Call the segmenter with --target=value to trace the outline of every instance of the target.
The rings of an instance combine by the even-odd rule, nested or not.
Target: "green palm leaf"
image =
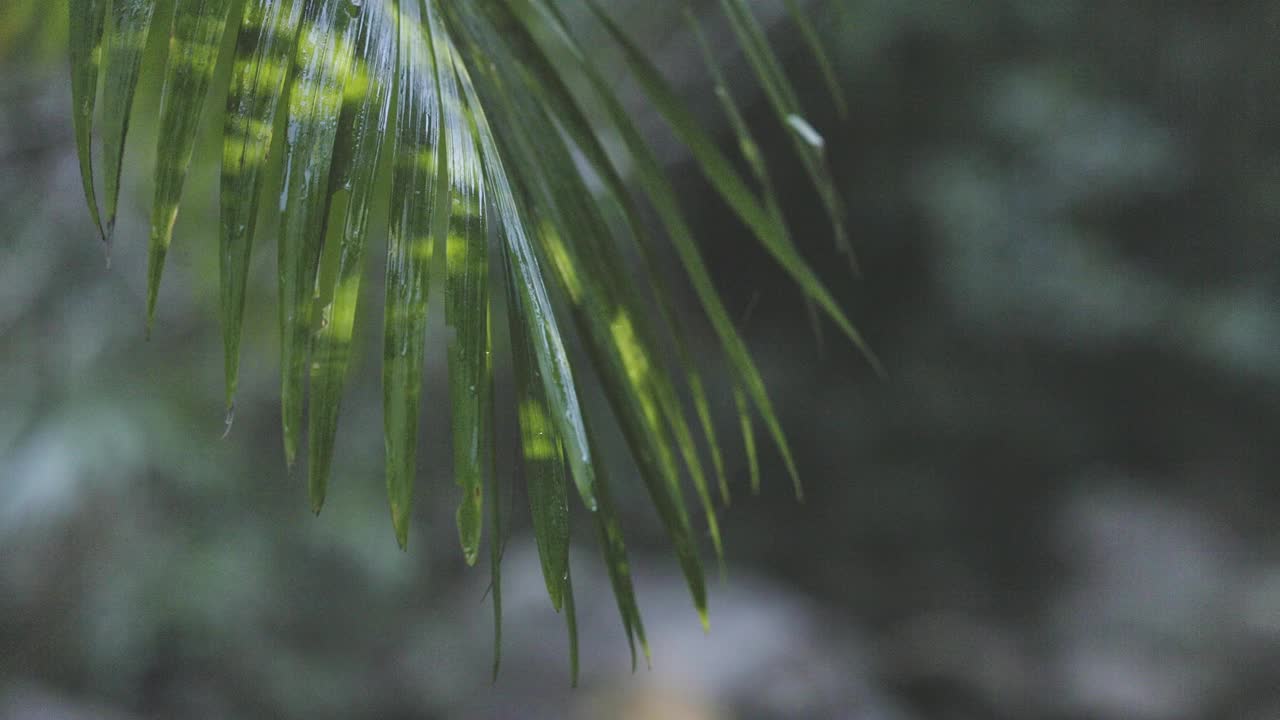
[[[71,69],[72,113],[79,165],[84,190],[92,219],[104,243],[106,238],[99,210],[92,163],[91,140],[99,77],[106,6],[106,0],[70,0],[69,39]]]
[[[337,430],[339,406],[352,346],[357,305],[365,263],[365,247],[376,178],[382,157],[382,138],[389,126],[391,107],[391,81],[395,60],[395,17],[386,5],[376,4],[359,16],[355,64],[347,81],[343,109],[338,125],[328,187],[324,257],[332,260],[322,264],[316,291],[318,324],[312,356],[308,420],[309,486],[313,510],[319,512],[325,500]]]
[[[102,53],[104,72],[102,131],[105,167],[106,214],[105,229],[107,241],[111,242],[117,213],[125,147],[131,116],[131,111],[142,59],[156,3],[152,0],[112,0],[107,13]]]
[[[649,656],[621,523],[580,390],[585,377],[596,377],[673,546],[700,616],[707,618],[706,591],[697,531],[685,502],[686,486],[696,495],[715,555],[724,557],[712,481],[727,504],[729,485],[708,385],[722,382],[735,403],[753,490],[761,483],[752,416],[759,416],[799,490],[799,472],[762,377],[722,300],[677,195],[647,141],[553,0],[173,0],[160,102],[146,313],[150,325],[205,102],[222,61],[231,67],[222,140],[219,267],[228,413],[236,392],[250,258],[260,211],[279,212],[278,279],[282,422],[288,466],[305,444],[311,506],[320,511],[331,479],[338,415],[352,348],[371,219],[383,166],[390,176],[382,377],[387,491],[395,536],[402,547],[410,534],[427,348],[427,308],[435,273],[443,289],[458,534],[464,560],[474,565],[488,524],[495,619],[495,674],[501,638],[502,493],[494,469],[492,298],[504,289],[529,511],[549,598],[566,615],[575,680],[578,638],[569,566],[572,483],[595,530],[634,662],[637,645]],[[124,148],[156,0],[72,0],[70,32],[73,115],[84,192],[99,234],[110,240],[117,215]],[[791,237],[766,168],[715,59],[707,53],[713,81],[750,173],[744,178],[640,48],[600,6],[590,2],[591,14],[623,52],[624,62],[717,193],[801,290],[879,368],[865,343]],[[800,111],[798,97],[745,1],[722,0],[721,7],[775,114],[787,131],[846,251],[843,212],[816,133]],[[719,373],[706,375],[692,363],[691,332],[675,307],[671,280],[659,270],[658,228],[648,226],[641,203],[652,205],[728,361]],[[846,104],[835,73],[798,2],[787,3],[842,113]],[[95,127],[102,137],[104,210],[100,215],[91,141]],[[269,186],[271,158],[281,162],[279,188]],[[219,57],[227,32],[236,32],[233,54]],[[584,351],[581,359],[568,351],[570,328]],[[490,282],[490,264],[501,263],[501,283]],[[608,151],[604,137],[622,140]]]
[[[172,20],[169,49],[160,103],[160,125],[156,169],[156,190],[152,210],[148,278],[147,327],[152,325],[165,257],[171,242],[183,188],[195,145],[198,124],[210,84],[214,76],[227,18],[234,0],[178,0]]]

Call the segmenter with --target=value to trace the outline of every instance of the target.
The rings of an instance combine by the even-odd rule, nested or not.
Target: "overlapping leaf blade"
[[[762,379],[720,299],[673,190],[664,175],[657,159],[605,82],[582,52],[577,55],[632,155],[639,182],[657,211],[670,236],[697,295],[720,340],[735,374],[760,413],[784,460],[789,472],[798,485],[798,475],[791,452]],[[591,7],[610,31],[620,42],[627,40],[621,31],[598,6],[592,3]]]
[[[669,468],[671,451],[662,421],[666,417],[704,507],[716,554],[722,558],[722,544],[717,520],[700,459],[667,373],[662,371],[644,312],[615,246],[606,240],[609,231],[553,125],[543,111],[548,103],[518,102],[522,96],[507,95],[513,121],[506,126],[516,141],[509,143],[526,168],[538,168],[537,176],[525,183],[527,191],[536,198],[530,204],[539,208],[539,236],[551,268],[557,272],[574,314],[619,420],[630,429],[630,435],[649,445],[638,452],[655,452]],[[523,55],[518,61],[492,42],[486,45],[487,56],[503,77],[518,77],[529,55]],[[519,28],[513,16],[496,12],[500,34],[509,45],[518,45]],[[678,494],[678,481],[674,468],[668,469],[668,477],[673,493]]]
[[[152,325],[165,258],[171,243],[183,188],[194,149],[198,127],[208,90],[215,72],[228,17],[235,0],[176,0],[171,24],[169,48],[160,100],[160,124],[155,174],[156,186],[151,218],[147,305],[147,327]]]
[[[293,466],[304,425],[303,404],[312,339],[312,313],[322,250],[329,174],[345,87],[354,59],[353,51],[358,24],[352,21],[352,11],[357,8],[346,0],[312,0],[304,10],[286,111],[281,202],[282,218],[278,242],[279,316],[281,347],[281,403],[286,462]]]
[[[601,204],[612,203],[621,209],[630,240],[635,241],[642,268],[657,303],[660,321],[673,340],[679,365],[683,368],[723,494],[728,497],[722,455],[711,418],[710,409],[701,375],[688,350],[687,332],[674,308],[669,286],[657,269],[655,244],[613,161],[608,156],[578,100],[566,85],[559,70],[534,37],[546,9],[561,24],[554,7],[540,8],[524,0],[517,0],[508,5],[524,25],[509,24],[504,34],[542,99],[541,105],[557,122],[604,184]],[[560,33],[553,31],[542,36],[564,55],[571,57],[577,52]],[[664,403],[664,410],[672,419],[673,431],[683,437],[684,418],[678,403]],[[658,377],[664,378],[674,375],[661,356],[652,357],[659,364]],[[685,457],[697,457],[691,442],[681,448]]]
[[[807,296],[820,306],[837,326],[879,371],[879,362],[864,339],[848,319],[845,313],[792,243],[779,212],[772,210],[759,200],[674,91],[652,64],[614,21],[601,11],[593,1],[592,6],[610,34],[623,50],[629,67],[659,111],[690,150],[709,182]],[[762,167],[758,152],[747,155],[757,169]]]
[[[653,352],[643,340],[644,324],[631,305],[620,297],[630,283],[617,272],[622,263],[599,255],[609,247],[600,243],[601,225],[585,200],[589,195],[573,171],[555,130],[532,103],[516,104],[518,98],[492,91],[495,104],[509,105],[508,116],[512,119],[499,134],[512,156],[532,175],[523,188],[530,200],[540,243],[569,300],[575,318],[625,436],[641,468],[643,476],[673,538],[700,613],[705,617],[705,599],[701,567],[693,544],[674,459],[662,425],[662,402],[656,390],[660,378],[653,370]],[[519,66],[496,41],[497,32],[475,17],[473,28],[479,36],[484,57],[495,65],[499,77],[519,79]],[[690,462],[702,495],[706,500],[706,486],[695,456]],[[708,506],[709,523],[719,552],[719,533],[713,510]],[[507,17],[502,37],[507,40],[515,30]],[[686,447],[693,446],[686,429]],[[674,401],[674,393],[667,392],[666,399]]]
[[[330,273],[322,272],[317,292],[318,320],[310,375],[308,421],[308,466],[310,495],[313,509],[318,512],[325,498],[336,437],[340,402],[353,344],[357,304],[359,300],[371,208],[382,155],[383,137],[388,128],[392,101],[391,87],[396,55],[395,17],[389,0],[366,3],[358,18],[359,27],[355,42],[356,61],[346,87],[344,108],[338,127],[328,187],[326,254],[337,258]]]
[[[520,311],[518,303],[511,303],[509,316],[513,366],[516,383],[517,405],[523,462],[533,527],[544,578],[553,606],[559,611],[563,606],[568,570],[569,538],[569,513],[564,450],[556,424],[551,419],[540,368],[533,358],[533,336],[534,331]],[[514,297],[518,278],[511,264],[507,263],[504,268],[509,297]]]
[[[402,0],[399,5],[397,77],[398,97],[392,192],[392,218],[387,260],[384,318],[383,389],[387,492],[396,536],[400,546],[406,547],[416,471],[417,440],[427,328],[427,307],[433,244],[447,226],[447,186],[436,181],[444,171],[446,150],[440,132],[439,106],[427,15],[435,11],[422,0]]]
[[[474,127],[458,86],[456,70],[457,53],[438,13],[433,14],[431,29],[441,103],[441,120],[449,152],[445,179],[450,194],[448,235],[436,251],[445,253],[446,287],[445,317],[450,331],[448,353],[453,445],[454,475],[461,492],[456,518],[463,554],[467,564],[474,564],[478,557],[482,526],[484,476],[492,446],[491,398],[492,394],[492,366],[489,354],[489,286],[487,220],[484,216],[483,171],[474,136]]]
[[[131,117],[131,110],[142,60],[156,4],[155,0],[112,0],[107,13],[102,54],[105,77],[103,91],[102,135],[104,152],[106,207],[105,232],[108,243],[112,239],[117,212],[122,175],[124,151]]]
[[[593,465],[574,375],[528,228],[527,220],[517,207],[512,178],[502,161],[492,127],[482,108],[501,105],[490,87],[479,81],[495,82],[492,66],[469,50],[464,52],[468,72],[459,74],[467,104],[473,112],[478,140],[486,167],[486,182],[497,213],[504,257],[519,278],[511,302],[533,330],[532,354],[539,367],[553,419],[565,444],[567,460],[579,493],[589,509],[595,509]],[[451,31],[463,26],[474,32],[479,18],[469,3],[453,4],[446,4]],[[476,39],[470,36],[466,42],[473,45]],[[476,89],[486,88],[487,95]],[[481,105],[482,96],[488,105]]]
[[[303,4],[302,0],[246,0],[243,17],[238,34],[225,120],[220,200],[221,213],[219,259],[221,276],[220,305],[223,332],[227,403],[229,418],[238,383],[240,347],[249,266],[268,155],[272,148],[276,115],[290,71]]]

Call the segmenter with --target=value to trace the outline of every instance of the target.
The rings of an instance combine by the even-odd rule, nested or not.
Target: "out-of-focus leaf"
[[[497,478],[494,474],[494,449],[492,448],[487,463],[492,481],[488,483],[488,495],[490,550],[490,593],[492,600],[494,624],[492,678],[495,683],[501,666],[502,630],[502,599],[501,566],[504,547],[504,525],[502,521],[501,495],[498,488]],[[492,352],[492,338],[490,333],[487,344],[488,351]]]
[[[303,406],[312,336],[312,312],[321,255],[331,165],[345,85],[352,68],[354,44],[358,23],[352,22],[352,11],[358,9],[347,0],[316,0],[307,4],[303,15],[292,81],[289,88],[285,122],[284,165],[280,203],[282,218],[278,243],[279,315],[281,345],[281,391],[282,421],[286,463],[293,466],[304,423]]]
[[[227,405],[230,414],[238,382],[239,352],[249,265],[267,158],[273,142],[275,118],[290,70],[303,4],[302,0],[245,0],[246,4],[238,36],[225,119],[220,201],[221,221],[219,258],[221,275],[220,300],[224,343]]]
[[[863,354],[878,372],[882,372],[879,361],[830,293],[790,241],[780,214],[766,209],[670,86],[653,65],[617,25],[592,2],[592,6],[610,34],[624,51],[624,56],[631,70],[659,111],[690,150],[706,177],[775,259],[793,278],[805,294],[820,306],[843,333]],[[753,161],[758,166],[761,161],[757,152]]]
[[[234,0],[175,0],[168,52],[160,102],[160,124],[155,175],[156,187],[151,219],[148,278],[147,327],[152,325],[165,258],[171,242],[184,184],[194,148],[196,136],[208,89],[216,67],[228,16]]]
[[[753,423],[748,401],[743,391],[735,387],[733,397],[740,423],[748,464],[752,494],[758,495],[761,487],[761,479]]]
[[[112,239],[117,211],[125,145],[131,116],[131,109],[142,59],[156,3],[155,0],[111,0],[107,17],[102,57],[105,76],[103,91],[102,135],[104,151],[106,204],[105,234],[109,243]]]
[[[771,241],[782,248],[782,252],[791,257],[800,258],[798,251],[793,245],[776,193],[764,162],[763,156],[730,90],[717,60],[706,39],[696,18],[691,11],[686,10],[685,14],[687,22],[702,51],[704,59],[715,84],[715,92],[736,135],[741,154],[746,161],[763,193],[765,206],[776,234]],[[804,294],[806,310],[819,347],[823,344],[821,319],[818,315],[811,294]]]
[[[780,122],[793,130],[791,135],[797,154],[826,209],[835,237],[837,248],[846,255],[854,271],[858,271],[857,260],[850,244],[844,218],[845,213],[839,192],[831,176],[823,150],[823,143],[813,143],[814,136],[821,137],[805,122],[809,132],[796,131],[793,118],[803,118],[804,113],[799,104],[796,93],[745,0],[721,0],[721,5]]]
[[[313,509],[318,512],[324,503],[337,429],[339,407],[354,338],[354,325],[363,271],[368,223],[391,107],[391,81],[395,60],[395,17],[387,0],[366,3],[358,18],[359,28],[355,39],[356,62],[346,86],[345,103],[337,132],[329,182],[325,256],[336,251],[336,263],[331,273],[322,269],[317,294],[318,321],[310,377],[308,419],[308,457],[309,491]]]
[[[576,609],[572,582],[571,573],[566,566],[563,590],[566,620],[570,650],[570,667],[571,687],[578,688],[580,668],[579,640]]]
[[[71,71],[72,113],[79,165],[83,187],[91,216],[101,238],[105,243],[106,237],[98,205],[93,169],[91,141],[98,86],[99,70],[102,58],[102,46],[106,7],[106,0],[69,0],[69,43]]]
[[[599,511],[595,517],[598,539],[628,642],[634,672],[637,660],[636,645],[638,640],[647,661],[651,656],[631,578],[630,565],[620,522],[613,502],[608,477],[602,464],[597,466],[597,495],[599,502]],[[601,457],[598,451],[594,455]]]
[[[632,155],[639,180],[667,229],[698,297],[720,340],[735,375],[745,386],[746,391],[760,413],[798,489],[799,478],[792,454],[761,377],[713,285],[711,278],[672,188],[663,174],[659,162],[599,74],[583,55],[579,54],[582,63]],[[591,8],[615,37],[629,48],[629,40],[593,1]]]
[[[848,117],[848,103],[833,63],[820,38],[816,27],[803,8],[798,0],[786,0],[786,7],[794,22],[800,31],[810,51],[818,65],[828,90],[841,118]]]
[[[417,435],[425,357],[429,279],[434,239],[443,236],[448,223],[447,184],[436,182],[447,166],[445,161],[446,149],[440,133],[439,104],[430,39],[424,28],[434,8],[420,0],[405,0],[399,4],[399,49],[397,63],[398,100],[392,193],[392,215],[386,274],[383,385],[387,491],[396,537],[402,548],[406,546],[416,470]]]
[[[461,492],[456,518],[465,562],[474,565],[478,556],[482,525],[484,472],[492,451],[492,366],[489,354],[489,319],[488,246],[484,211],[483,173],[469,113],[463,105],[454,67],[456,52],[436,14],[431,27],[442,110],[442,125],[449,150],[446,181],[450,192],[450,223],[446,242],[435,250],[446,254],[446,322],[450,332],[448,352],[452,422],[454,475]]]

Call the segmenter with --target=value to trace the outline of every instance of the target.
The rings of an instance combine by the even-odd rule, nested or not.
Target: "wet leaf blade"
[[[657,269],[656,244],[613,161],[609,157],[579,102],[566,85],[561,72],[533,38],[534,33],[530,30],[523,33],[525,43],[528,47],[520,59],[545,96],[543,105],[555,118],[602,181],[607,199],[617,204],[640,257],[642,269],[658,307],[660,321],[674,342],[677,362],[683,369],[713,462],[723,497],[728,498],[722,457],[702,379],[688,347],[687,333],[675,309],[670,288]],[[545,17],[527,3],[518,1],[511,4],[527,27]],[[576,52],[566,38],[557,32],[551,32],[549,42],[559,46],[565,55],[572,57]],[[671,375],[670,369],[664,362],[660,369],[663,376]],[[669,413],[673,409],[668,403],[663,409]],[[663,358],[657,355],[656,360],[662,364]]]
[[[673,190],[662,171],[659,162],[619,103],[611,95],[599,74],[592,72],[598,95],[604,99],[614,122],[631,152],[639,181],[653,204],[669,234],[690,280],[730,362],[731,368],[760,414],[795,484],[799,489],[799,477],[792,453],[762,378],[718,294]],[[590,7],[628,55],[629,65],[646,88],[657,85],[646,79],[658,76],[651,65],[596,3],[591,2]],[[590,71],[590,64],[583,64]]]
[[[131,109],[142,60],[156,4],[155,0],[112,0],[107,13],[103,49],[103,64],[105,77],[103,89],[102,135],[104,151],[105,223],[105,230],[108,241],[112,238],[117,211],[122,173],[124,152],[131,116]]]
[[[435,225],[444,213],[436,212],[442,203],[436,181],[445,166],[442,157],[444,151],[439,130],[439,104],[429,38],[425,30],[426,14],[432,11],[419,0],[405,0],[400,3],[397,70],[398,99],[392,198],[392,221],[387,257],[384,338],[383,388],[387,491],[397,542],[406,547],[416,471],[418,421],[424,369],[430,268],[435,238],[441,234]]]
[[[92,139],[105,22],[106,0],[72,0],[69,4],[69,50],[71,70],[72,112],[78,160],[83,189],[92,219],[101,239],[105,242],[106,238],[98,205],[92,158]]]
[[[493,381],[488,353],[489,296],[487,219],[484,215],[483,174],[469,107],[464,106],[455,68],[457,52],[437,12],[431,27],[441,102],[442,133],[446,136],[449,149],[446,181],[450,195],[448,232],[444,243],[435,250],[445,253],[446,289],[445,319],[450,332],[448,350],[451,419],[455,481],[461,492],[456,517],[463,556],[468,565],[476,563],[482,531],[484,473],[491,452],[492,432],[486,409],[491,403]]]
[[[230,413],[238,384],[240,347],[250,258],[267,160],[274,141],[274,124],[290,69],[302,10],[302,0],[247,0],[238,34],[225,118],[220,200],[220,310],[223,332],[227,406]]]
[[[344,91],[353,60],[351,52],[356,26],[351,20],[346,0],[317,0],[308,4],[303,14],[285,112],[284,165],[280,203],[282,218],[278,243],[279,326],[281,353],[281,415],[287,465],[293,467],[304,424],[303,402],[312,342],[312,314],[322,250],[329,175]]]
[[[536,252],[531,240],[532,228],[517,208],[513,183],[502,161],[494,131],[484,113],[471,72],[480,72],[491,66],[482,60],[459,67],[459,79],[468,104],[475,116],[477,137],[486,166],[486,185],[493,197],[501,232],[503,254],[518,279],[512,301],[531,325],[533,358],[539,366],[553,420],[565,445],[567,460],[579,493],[589,508],[595,509],[593,467],[576,383]],[[480,19],[471,3],[446,4],[452,31],[463,25],[474,29]],[[498,101],[489,95],[485,100],[497,105]],[[476,42],[473,35],[468,42]]]
[[[152,325],[165,258],[170,246],[185,181],[191,161],[198,129],[209,87],[214,75],[227,22],[234,0],[177,0],[174,9],[160,102],[160,123],[155,174],[156,185],[151,218],[148,268],[147,327]]]
[[[574,105],[566,100],[566,92],[552,92],[540,103],[511,101],[514,132],[524,140],[510,144],[522,149],[523,165],[541,172],[530,184],[545,217],[539,223],[542,245],[566,290],[580,331],[590,344],[591,355],[617,416],[625,426],[635,454],[657,456],[673,494],[679,495],[678,473],[671,458],[671,440],[684,461],[703,508],[717,557],[723,559],[723,546],[718,523],[702,463],[683,408],[671,382],[671,374],[657,348],[653,332],[645,320],[648,312],[623,269],[627,264],[615,245],[608,241],[609,228],[550,117]],[[517,21],[515,14],[493,10],[501,37],[517,56],[509,59],[499,48],[491,48],[487,58],[498,65],[501,77],[521,77],[522,68],[545,68],[549,63],[541,56],[530,32]],[[554,69],[544,69],[535,79],[535,90],[557,86]]]
[[[533,357],[535,350],[532,336],[536,331],[522,311],[518,302],[510,302],[509,313],[513,366],[516,384],[520,437],[533,529],[544,578],[553,607],[558,611],[563,607],[568,569],[569,517],[566,471],[562,444],[557,427],[551,418],[539,367]],[[510,260],[504,263],[509,298],[516,300],[520,280]]]
[[[388,0],[367,3],[359,17],[356,44],[357,59],[345,91],[346,105],[337,133],[329,184],[329,229],[326,233],[326,243],[337,243],[338,264],[331,278],[322,273],[318,293],[318,321],[310,380],[308,422],[308,454],[309,490],[313,511],[318,512],[324,503],[331,467],[341,398],[354,341],[354,326],[364,268],[369,220],[382,158],[383,139],[389,125],[392,100],[390,83],[395,63],[395,19]]]

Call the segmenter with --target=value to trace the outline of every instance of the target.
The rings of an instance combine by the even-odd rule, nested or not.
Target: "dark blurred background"
[[[259,243],[237,424],[223,440],[220,336],[216,319],[216,121],[207,123],[171,255],[154,339],[142,338],[154,110],[137,115],[117,244],[108,270],[81,195],[70,125],[63,2],[4,0],[0,23],[0,718],[853,718],[1272,719],[1280,716],[1280,159],[1280,3],[1265,0],[1126,2],[1091,0],[815,0],[811,5],[853,106],[847,122],[837,117],[801,40],[773,0],[753,0],[828,144],[866,276],[851,280],[833,250],[819,203],[709,2],[707,23],[774,170],[799,242],[881,354],[890,376],[880,381],[833,331],[818,345],[796,291],[732,219],[614,63],[612,73],[671,166],[729,306],[739,313],[796,449],[809,500],[797,505],[777,457],[764,449],[765,493],[751,498],[724,387],[715,396],[737,498],[724,515],[730,572],[712,588],[712,633],[702,634],[658,525],[633,473],[618,478],[642,611],[653,639],[654,668],[631,674],[624,640],[590,536],[574,547],[584,643],[582,688],[569,690],[565,633],[546,602],[526,521],[518,521],[507,554],[505,669],[492,686],[486,569],[464,569],[452,523],[454,488],[446,466],[443,352],[433,352],[418,520],[409,553],[396,550],[382,494],[376,278],[362,312],[367,342],[345,400],[336,476],[327,511],[313,518],[300,480],[285,473],[278,435],[271,236]],[[677,3],[610,2],[731,147]],[[709,338],[698,347],[709,372],[719,363]],[[154,108],[157,87],[142,87],[139,107]]]

